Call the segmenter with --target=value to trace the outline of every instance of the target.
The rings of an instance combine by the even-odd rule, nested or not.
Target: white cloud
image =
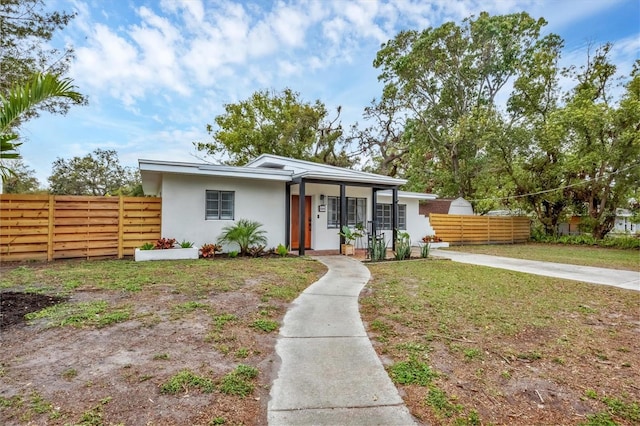
[[[285,6],[279,3],[273,15],[268,18],[274,31],[282,42],[288,46],[299,47],[304,44],[306,30],[309,24],[309,17],[303,13],[291,7]]]
[[[284,76],[288,76],[296,74],[298,74],[301,70],[299,66],[288,61],[283,60],[278,62],[278,70],[280,74]]]
[[[379,6],[377,1],[362,1],[358,2],[349,2],[343,5],[341,9],[343,14],[347,19],[351,25],[349,26],[358,38],[372,38],[380,42],[386,41],[388,38],[385,34],[374,21],[379,11]]]

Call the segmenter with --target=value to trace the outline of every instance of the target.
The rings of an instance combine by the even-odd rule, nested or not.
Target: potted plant
[[[353,242],[358,238],[362,237],[362,233],[357,230],[353,230],[346,225],[344,225],[341,230],[338,234],[344,238],[344,244],[341,244],[341,254],[346,255],[354,255],[355,252]]]

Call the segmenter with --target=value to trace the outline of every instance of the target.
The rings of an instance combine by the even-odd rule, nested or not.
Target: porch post
[[[396,250],[396,242],[398,230],[398,223],[399,225],[398,216],[398,188],[394,187],[392,190],[392,225],[393,229],[392,238],[392,250]]]
[[[372,187],[372,222],[376,223],[377,219],[377,195],[378,189],[374,187]]]
[[[346,186],[343,182],[340,185],[340,216],[339,221],[340,223],[339,228],[339,232],[341,232],[343,226],[347,224],[347,213],[346,190]],[[343,236],[340,236],[340,244],[344,244],[345,240]]]
[[[285,237],[284,241],[286,246],[290,249],[291,247],[291,232],[290,227],[291,229],[291,183],[286,181],[285,190]]]
[[[305,221],[305,183],[304,179],[301,179],[299,185],[299,243],[299,247],[298,251],[300,256],[305,256],[305,235],[306,234],[305,230],[306,226]]]

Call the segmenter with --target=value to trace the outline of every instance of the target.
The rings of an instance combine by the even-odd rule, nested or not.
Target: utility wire
[[[486,201],[499,201],[504,200],[515,199],[534,195],[538,195],[557,191],[581,185],[599,180],[622,172],[640,166],[640,163],[636,163],[622,169],[604,174],[602,176],[596,177],[592,179],[586,180],[572,184],[565,185],[560,187],[520,195],[516,195],[503,197],[497,197],[477,199],[467,200],[471,202]]]

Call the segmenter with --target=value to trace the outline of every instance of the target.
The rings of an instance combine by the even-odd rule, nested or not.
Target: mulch
[[[26,323],[25,315],[68,300],[67,298],[63,297],[45,295],[33,293],[13,292],[10,291],[6,292],[0,292],[0,329],[15,325]]]

